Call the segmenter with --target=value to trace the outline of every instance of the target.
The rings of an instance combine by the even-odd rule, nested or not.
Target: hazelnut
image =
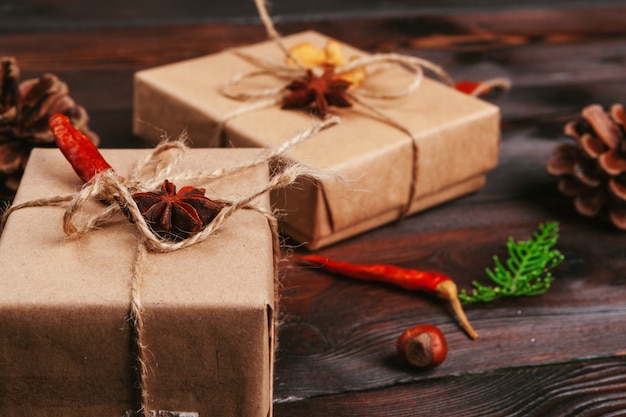
[[[427,324],[423,324],[415,326],[404,331],[397,341],[397,351],[402,358],[415,367],[426,368],[433,368],[441,364],[446,358],[448,349],[446,341],[440,329],[435,326]]]

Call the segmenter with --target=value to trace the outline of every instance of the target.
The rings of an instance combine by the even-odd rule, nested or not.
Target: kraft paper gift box
[[[397,219],[408,201],[414,170],[416,175],[415,193],[408,212],[414,213],[479,189],[484,185],[486,172],[496,167],[500,141],[499,110],[496,106],[465,94],[430,78],[425,78],[419,87],[406,97],[388,100],[372,99],[367,102],[412,131],[416,137],[418,163],[413,165],[412,139],[407,134],[358,105],[348,109],[330,109],[341,118],[341,123],[322,132],[295,147],[285,155],[316,170],[333,172],[346,181],[301,182],[300,186],[272,195],[278,209],[285,209],[284,232],[313,249],[330,244]],[[259,70],[257,66],[232,51],[228,51],[137,72],[135,76],[134,133],[152,144],[159,141],[163,131],[173,136],[186,129],[195,147],[207,147],[224,145],[239,147],[270,147],[280,143],[311,124],[311,116],[300,110],[281,110],[280,104],[243,113],[227,120],[222,131],[220,124],[228,114],[251,104],[226,97],[220,90],[234,75]],[[366,79],[367,87],[385,91],[398,91],[408,84],[409,73],[391,68]],[[284,55],[274,42],[268,41],[240,49],[249,55],[285,63]],[[287,48],[307,41],[320,49],[329,39],[315,32],[304,32],[283,38]],[[270,78],[243,81],[240,89],[277,87],[281,83]],[[364,56],[363,52],[344,45],[345,56]]]
[[[11,214],[0,240],[0,415],[5,416],[121,416],[128,410],[137,410],[133,374],[134,358],[127,319],[130,301],[130,279],[137,239],[134,226],[121,217],[78,239],[67,239],[62,231],[63,209],[57,206],[19,209]],[[267,219],[254,210],[241,210],[231,217],[220,231],[203,242],[185,249],[161,254],[149,252],[142,288],[147,351],[149,404],[151,409],[195,412],[202,416],[271,416],[274,336],[274,281],[272,239]],[[29,161],[15,203],[75,192],[82,184],[58,149],[35,149]],[[242,175],[230,176],[207,184],[207,196],[228,199],[241,197],[267,183],[268,166],[258,166]],[[184,155],[183,166],[198,170],[213,169],[248,160],[258,154],[259,150],[193,149]],[[124,175],[148,150],[106,150],[102,153],[120,175]],[[257,204],[267,209],[269,199],[266,195]]]

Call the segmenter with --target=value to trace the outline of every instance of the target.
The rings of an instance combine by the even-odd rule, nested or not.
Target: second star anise
[[[292,81],[286,88],[292,92],[283,98],[282,109],[300,109],[311,108],[323,117],[328,114],[330,105],[338,107],[351,107],[352,105],[346,92],[352,82],[334,76],[334,67],[326,66],[321,76],[317,77],[311,70],[307,70],[306,77]]]
[[[224,205],[206,198],[204,189],[187,186],[182,188],[176,193],[176,186],[166,179],[158,193],[148,192],[133,193],[133,198],[146,221],[152,228],[155,234],[164,238],[174,240],[180,240],[185,239],[198,233],[216,217]]]

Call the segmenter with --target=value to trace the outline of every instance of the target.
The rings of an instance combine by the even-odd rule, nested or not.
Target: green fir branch
[[[470,296],[464,289],[458,295],[464,304],[476,302],[489,302],[501,297],[514,296],[531,296],[543,294],[548,290],[553,280],[550,270],[557,266],[563,261],[564,257],[558,250],[552,249],[558,239],[559,223],[552,221],[541,224],[530,240],[516,242],[510,236],[507,245],[509,256],[504,265],[497,256],[494,256],[494,269],[486,269],[487,276],[497,285],[491,286],[485,286],[475,281],[472,284],[473,288]]]

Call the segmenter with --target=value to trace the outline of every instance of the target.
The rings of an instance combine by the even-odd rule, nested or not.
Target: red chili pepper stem
[[[462,326],[466,331],[469,337],[474,340],[478,338],[478,335],[470,323],[465,313],[459,298],[457,285],[451,280],[447,281],[444,281],[439,284],[437,288],[436,295],[440,298],[448,301],[451,307],[457,316]]]
[[[320,267],[329,272],[365,281],[388,283],[406,289],[417,291],[422,291],[433,294],[440,298],[449,302],[459,321],[471,339],[475,339],[479,336],[470,323],[463,309],[459,299],[457,286],[451,278],[444,274],[436,272],[429,272],[402,268],[390,265],[380,264],[374,264],[362,265],[336,261],[317,255],[306,255],[299,258],[300,263]]]
[[[112,169],[89,138],[71,124],[70,119],[62,113],[57,113],[49,118],[49,126],[57,145],[63,154],[70,163],[77,175],[86,183],[90,181],[97,174],[107,170]]]

